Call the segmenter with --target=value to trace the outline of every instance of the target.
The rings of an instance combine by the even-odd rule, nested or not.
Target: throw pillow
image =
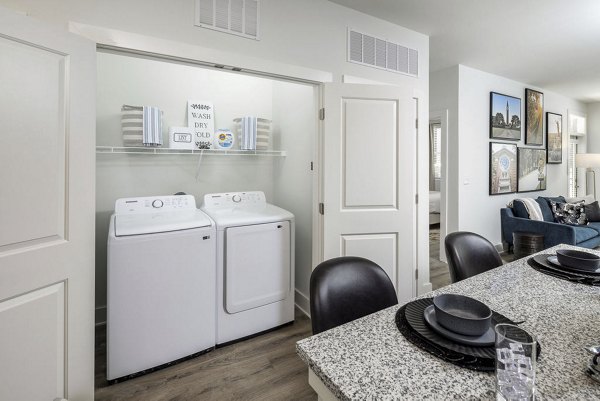
[[[589,204],[585,204],[585,213],[587,218],[589,222],[600,222],[600,206],[598,202],[599,201],[593,201],[595,202]]]
[[[513,210],[515,217],[529,219],[529,214],[524,204],[521,200],[515,199],[513,202]]]
[[[539,205],[545,222],[554,222],[554,216],[551,208],[549,203],[546,199],[542,197],[537,197],[536,201]]]
[[[584,202],[574,203],[562,203],[551,200],[550,201],[555,220],[558,223],[570,225],[587,225],[588,223],[585,212],[585,206]]]

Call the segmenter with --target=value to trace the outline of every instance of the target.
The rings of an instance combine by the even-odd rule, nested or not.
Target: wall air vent
[[[418,51],[380,38],[358,32],[352,29],[348,29],[348,44],[347,49],[349,62],[365,65],[393,72],[405,74],[418,77]]]
[[[259,0],[196,0],[196,11],[195,25],[252,39],[259,40]]]

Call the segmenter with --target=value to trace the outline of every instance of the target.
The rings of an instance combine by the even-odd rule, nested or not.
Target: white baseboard
[[[307,296],[297,289],[295,289],[295,304],[298,308],[302,312],[308,317],[310,318],[310,308],[309,297]]]
[[[105,324],[106,324],[107,314],[107,310],[106,306],[99,306],[101,307],[96,307],[95,312],[95,325],[98,326]]]

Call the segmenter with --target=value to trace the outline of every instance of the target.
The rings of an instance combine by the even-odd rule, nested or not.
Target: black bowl
[[[455,294],[442,294],[433,298],[433,302],[436,313],[436,319],[438,323],[447,329],[460,334],[475,336],[479,336],[485,333],[489,329],[491,322],[492,312],[489,307],[479,301],[469,297]]]
[[[563,265],[574,268],[582,269],[597,270],[600,266],[600,256],[590,253],[581,251],[573,250],[561,249],[556,251],[558,262]]]

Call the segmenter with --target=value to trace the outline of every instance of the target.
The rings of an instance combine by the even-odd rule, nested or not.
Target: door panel
[[[64,382],[65,366],[64,361],[65,339],[65,322],[64,283],[58,283],[45,288],[30,292],[0,303],[0,327],[10,327],[7,333],[3,333],[3,340],[0,344],[0,355],[2,355],[2,373],[0,377],[0,394],[3,400],[23,401],[36,400],[51,400],[64,397]],[[23,376],[37,377],[42,379],[29,386],[27,398],[22,398],[22,390],[18,387],[22,381]],[[32,348],[28,351],[35,354],[35,364],[32,360],[23,357],[21,350],[13,345],[26,342]]]
[[[343,84],[324,84],[324,102],[326,118],[323,123],[323,201],[324,205],[323,228],[323,257],[328,259],[344,255],[362,256],[379,264],[388,274],[396,288],[400,302],[408,300],[415,295],[416,285],[416,207],[415,203],[416,185],[416,127],[415,96],[412,89],[379,85]]]
[[[279,301],[287,297],[291,289],[291,264],[290,221],[227,228],[225,235],[225,306],[228,313],[233,314]]]
[[[52,51],[10,39],[0,37],[0,53],[9,57],[0,57],[0,77],[9,85],[2,85],[3,94],[0,98],[0,109],[10,113],[10,118],[3,120],[3,134],[0,138],[0,158],[3,162],[2,182],[4,190],[0,192],[0,202],[4,207],[0,214],[0,227],[11,227],[12,230],[0,230],[0,248],[29,246],[32,240],[64,238],[66,161],[65,156],[65,87],[68,83],[65,77],[65,56]],[[35,225],[19,224],[24,215],[36,222]]]
[[[72,400],[93,400],[94,301],[95,117],[96,48],[94,43],[55,27],[0,7],[0,159],[2,163],[0,174],[0,289],[0,400],[30,400],[64,398]]]
[[[342,133],[344,208],[353,208],[396,207],[396,165],[397,155],[396,150],[397,126],[396,121],[397,101],[391,100],[343,98]]]
[[[398,247],[397,242],[397,234],[391,233],[389,234],[369,234],[365,235],[359,234],[342,236],[341,253],[342,256],[358,256],[366,258],[374,262],[384,269],[387,274],[396,288],[396,279],[397,251]]]

